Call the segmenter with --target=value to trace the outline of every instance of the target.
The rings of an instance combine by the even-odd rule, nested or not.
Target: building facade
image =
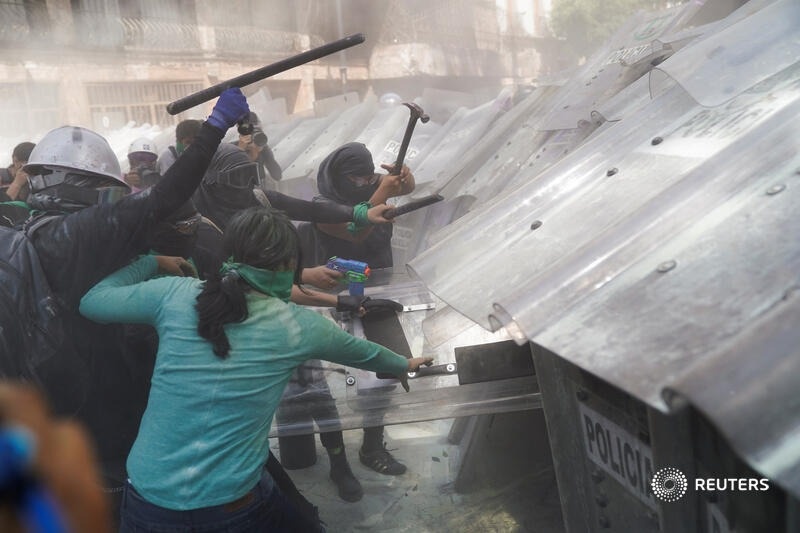
[[[132,122],[169,126],[184,118],[204,116],[209,110],[203,105],[173,117],[164,110],[167,103],[195,91],[353,33],[365,33],[365,43],[245,88],[246,95],[263,88],[270,99],[284,99],[286,114],[311,110],[315,100],[354,91],[360,94],[395,92],[406,98],[416,97],[424,86],[457,90],[491,87],[536,76],[540,65],[534,42],[543,34],[543,1],[450,0],[431,3],[418,0],[343,0],[324,2],[308,0],[231,0],[224,2],[206,0],[4,0],[0,5],[0,122],[18,134],[31,134],[66,123],[83,125],[104,132]]]

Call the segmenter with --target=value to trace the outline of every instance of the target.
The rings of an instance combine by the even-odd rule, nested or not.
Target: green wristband
[[[347,230],[352,234],[356,234],[366,227],[370,225],[367,212],[372,206],[367,202],[362,202],[353,206],[353,222],[348,223]]]

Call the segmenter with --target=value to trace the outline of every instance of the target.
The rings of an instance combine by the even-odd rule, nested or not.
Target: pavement
[[[470,449],[463,442],[454,444],[448,440],[453,419],[388,426],[384,429],[387,447],[397,459],[409,468],[403,476],[386,476],[373,471],[359,463],[358,452],[362,436],[361,429],[344,431],[345,447],[352,470],[364,488],[364,498],[352,504],[339,499],[334,483],[329,479],[329,463],[327,454],[316,437],[316,463],[310,467],[288,471],[297,486],[312,503],[319,507],[321,516],[330,532],[467,532],[511,532],[562,533],[564,529],[554,472],[548,446],[543,453],[540,445],[529,446],[487,432],[475,440],[490,442]],[[467,453],[473,462],[476,456],[487,458],[485,464],[461,464]],[[277,439],[271,440],[272,452],[280,458]],[[526,457],[527,450],[537,450],[534,456]],[[469,466],[469,474],[462,471],[462,466]],[[512,427],[520,421],[511,420]]]

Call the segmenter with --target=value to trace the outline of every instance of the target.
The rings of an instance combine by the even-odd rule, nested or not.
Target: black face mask
[[[163,222],[158,225],[153,234],[151,248],[160,254],[182,257],[186,259],[191,258],[194,252],[197,241],[197,232],[185,233],[180,232],[171,224],[167,222]]]
[[[127,188],[111,184],[111,179],[66,172],[55,172],[48,174],[30,176],[28,181],[31,192],[26,203],[34,209],[44,211],[74,212],[93,205],[116,202],[129,193]]]
[[[82,187],[63,183],[29,195],[26,203],[35,210],[48,211],[75,212],[90,206],[105,203],[112,203],[120,199],[127,194],[127,190],[121,187],[105,187],[97,189]]]
[[[377,189],[378,186],[378,182],[361,186],[356,185],[346,178],[341,178],[336,181],[335,187],[341,198],[347,199],[354,205],[358,203],[368,201]]]

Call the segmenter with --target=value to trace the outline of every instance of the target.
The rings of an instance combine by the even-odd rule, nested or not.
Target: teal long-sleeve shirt
[[[135,489],[151,503],[174,510],[187,510],[222,504],[244,496],[258,481],[268,454],[268,434],[273,416],[285,386],[295,368],[308,359],[321,359],[369,370],[399,374],[407,371],[407,359],[377,344],[351,336],[315,312],[254,291],[247,293],[249,317],[243,322],[224,326],[232,348],[226,360],[215,356],[210,343],[198,335],[195,303],[203,282],[192,278],[168,277],[149,279],[157,274],[156,258],[147,255],[102,280],[81,299],[80,313],[97,322],[141,323],[155,326],[160,339],[148,403],[127,462],[128,475]]]

